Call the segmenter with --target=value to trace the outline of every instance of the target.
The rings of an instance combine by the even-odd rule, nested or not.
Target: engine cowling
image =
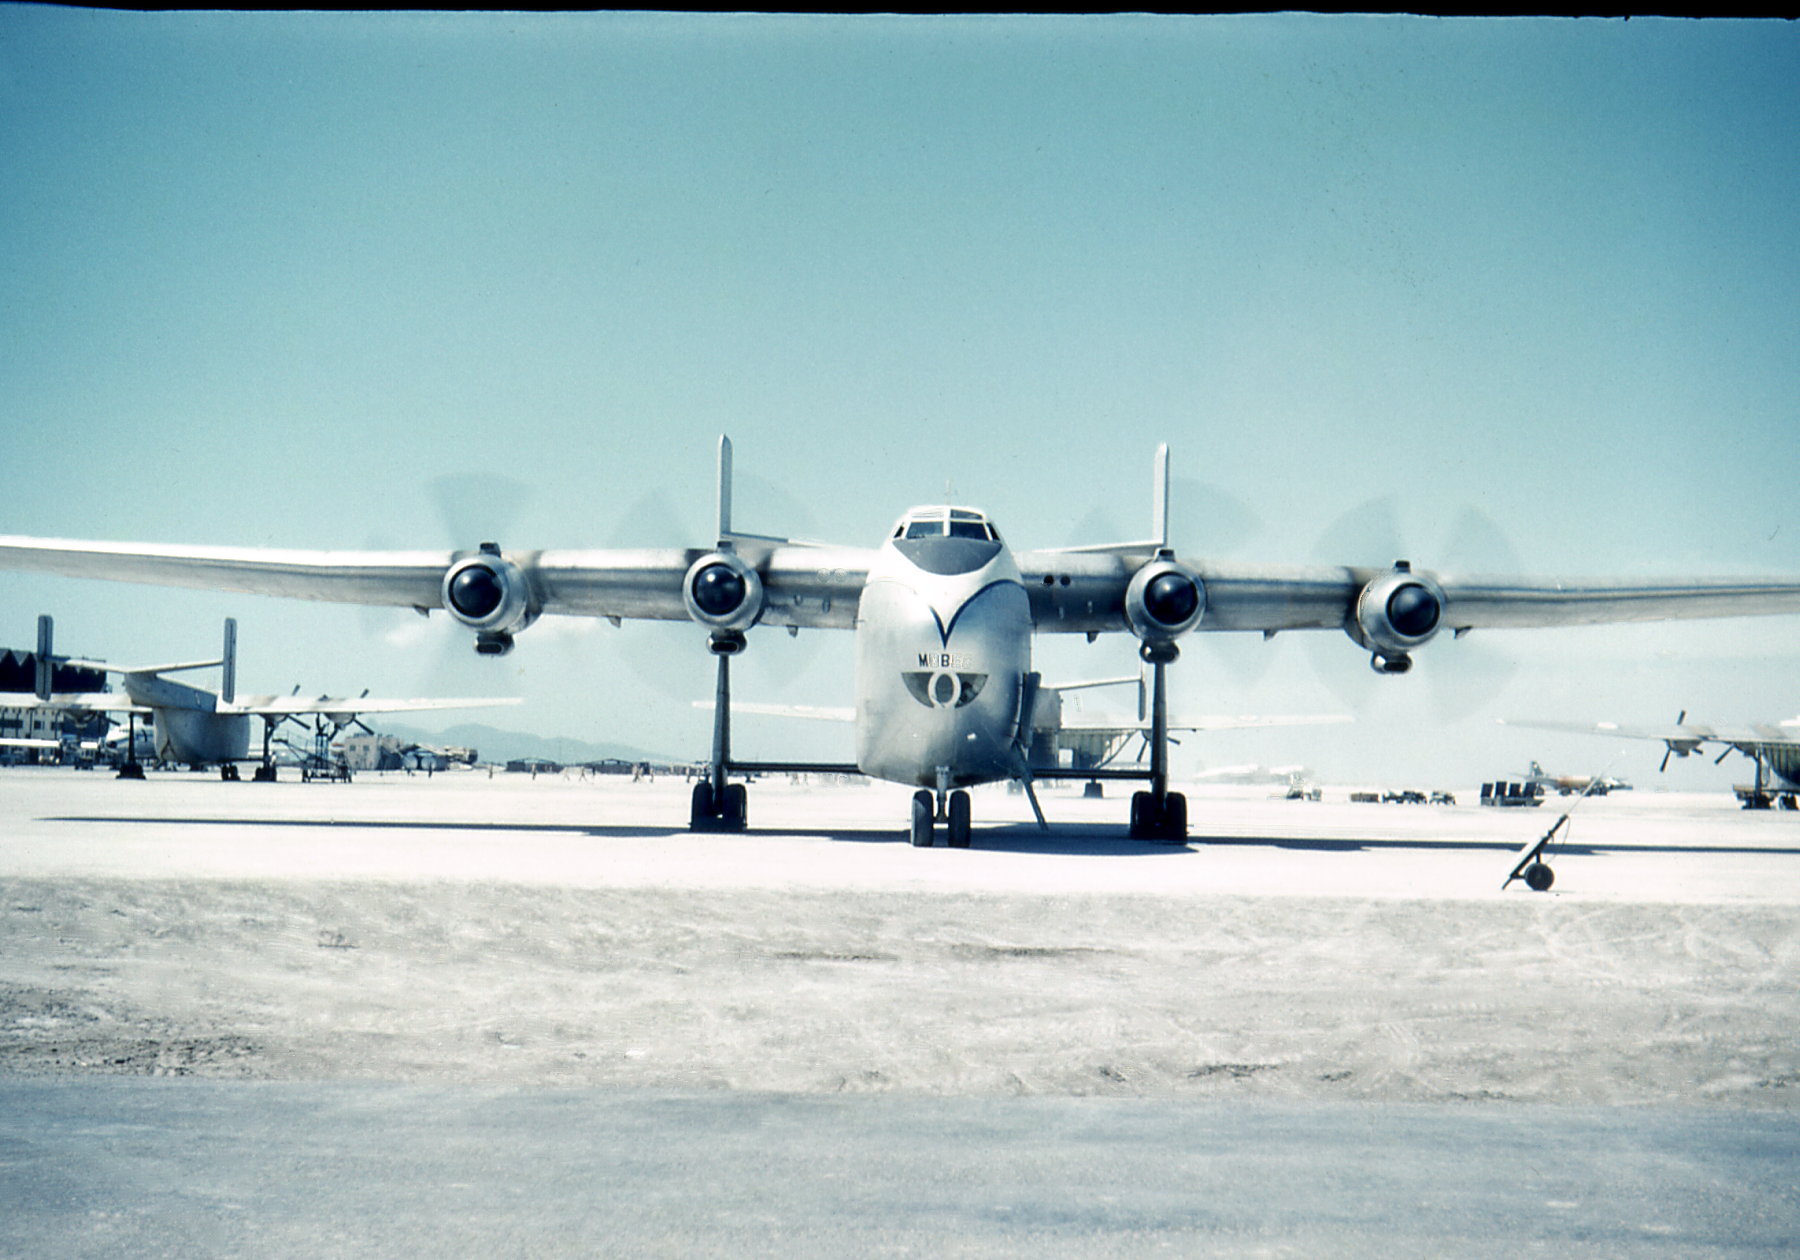
[[[1353,615],[1346,628],[1355,642],[1371,651],[1373,668],[1382,673],[1405,673],[1411,666],[1410,653],[1432,639],[1441,625],[1447,601],[1441,587],[1429,576],[1413,572],[1408,564],[1401,562],[1390,572],[1368,581],[1359,593]]]
[[[702,557],[690,566],[683,583],[684,602],[689,616],[719,636],[739,635],[756,623],[764,610],[764,589],[758,573],[739,556],[728,552],[716,552]]]
[[[530,625],[538,614],[532,605],[528,580],[516,564],[503,558],[495,544],[483,544],[480,552],[457,561],[446,571],[441,588],[442,605],[454,619],[477,632],[476,649],[483,655],[502,655],[512,648],[514,634]]]
[[[1193,629],[1200,621],[1205,611],[1206,595],[1204,584],[1196,573],[1172,559],[1161,557],[1139,568],[1126,589],[1124,604],[1128,626],[1149,653],[1171,653],[1175,640]]]

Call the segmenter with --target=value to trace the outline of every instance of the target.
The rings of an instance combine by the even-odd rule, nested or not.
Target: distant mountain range
[[[378,732],[429,746],[460,746],[474,748],[482,762],[502,763],[510,760],[541,759],[567,765],[613,759],[670,764],[683,760],[617,743],[599,743],[564,737],[546,737],[528,733],[505,730],[479,723],[463,723],[433,733],[397,725],[372,723]]]

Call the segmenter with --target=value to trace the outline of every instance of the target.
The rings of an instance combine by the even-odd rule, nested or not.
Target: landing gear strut
[[[278,782],[277,770],[271,752],[272,730],[279,724],[287,719],[283,717],[264,717],[264,726],[261,761],[253,774],[253,782]]]
[[[143,768],[136,757],[135,713],[128,713],[128,736],[125,760],[119,766],[116,778],[120,779],[143,780],[145,776]],[[48,654],[45,650],[40,656],[40,660],[47,659]]]
[[[691,799],[690,830],[699,832],[742,833],[747,827],[747,790],[743,784],[728,783],[726,777],[730,754],[730,659],[746,646],[744,634],[734,631],[721,631],[714,634],[708,644],[717,658],[717,677],[715,695],[713,749],[707,779],[695,785]]]
[[[1151,790],[1135,792],[1131,802],[1130,838],[1179,844],[1185,843],[1187,836],[1187,803],[1183,794],[1168,792],[1168,723],[1165,667],[1178,657],[1178,649],[1174,644],[1145,642],[1140,646],[1140,657],[1151,666],[1152,678],[1150,755],[1151,759]]]

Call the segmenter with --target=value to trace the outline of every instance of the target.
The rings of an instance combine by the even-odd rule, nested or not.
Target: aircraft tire
[[[695,784],[691,797],[690,830],[699,831],[710,830],[715,813],[713,802],[713,791],[711,783],[703,780]]]
[[[719,810],[719,826],[722,831],[733,832],[743,832],[747,826],[747,790],[744,784],[734,783],[726,786]]]
[[[931,792],[921,789],[913,796],[911,808],[910,840],[913,847],[931,847],[934,843],[935,805]]]
[[[971,841],[971,814],[969,794],[963,790],[956,790],[950,794],[948,805],[947,845],[954,848],[969,848]]]
[[[1547,864],[1540,862],[1532,862],[1523,873],[1523,878],[1528,887],[1534,891],[1541,892],[1549,890],[1554,883],[1554,873]]]
[[[1152,838],[1152,822],[1150,816],[1153,812],[1151,794],[1146,791],[1137,791],[1131,796],[1129,834],[1132,839],[1143,839]]]
[[[1161,829],[1163,838],[1171,841],[1184,842],[1187,837],[1187,804],[1184,793],[1168,793],[1165,798]]]

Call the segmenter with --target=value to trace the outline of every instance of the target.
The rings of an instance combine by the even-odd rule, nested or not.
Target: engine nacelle
[[[455,620],[477,632],[476,651],[484,655],[501,655],[511,650],[514,634],[528,627],[538,616],[530,598],[529,583],[519,567],[502,557],[496,544],[484,543],[479,553],[457,561],[446,572],[441,588],[442,605]]]
[[[1404,560],[1391,571],[1369,581],[1359,593],[1354,612],[1345,629],[1353,640],[1373,653],[1371,664],[1377,672],[1391,674],[1407,673],[1411,665],[1410,653],[1430,640],[1439,629],[1447,602],[1441,587],[1430,576],[1414,573]]]
[[[695,621],[707,627],[720,639],[741,634],[757,622],[764,609],[764,589],[758,573],[738,555],[728,552],[715,552],[702,557],[691,565],[683,581],[684,600],[688,614]]]
[[[1125,614],[1130,630],[1142,643],[1147,653],[1169,653],[1171,660],[1174,641],[1195,627],[1204,615],[1206,603],[1205,587],[1198,574],[1164,555],[1141,567],[1133,577],[1125,593]]]

